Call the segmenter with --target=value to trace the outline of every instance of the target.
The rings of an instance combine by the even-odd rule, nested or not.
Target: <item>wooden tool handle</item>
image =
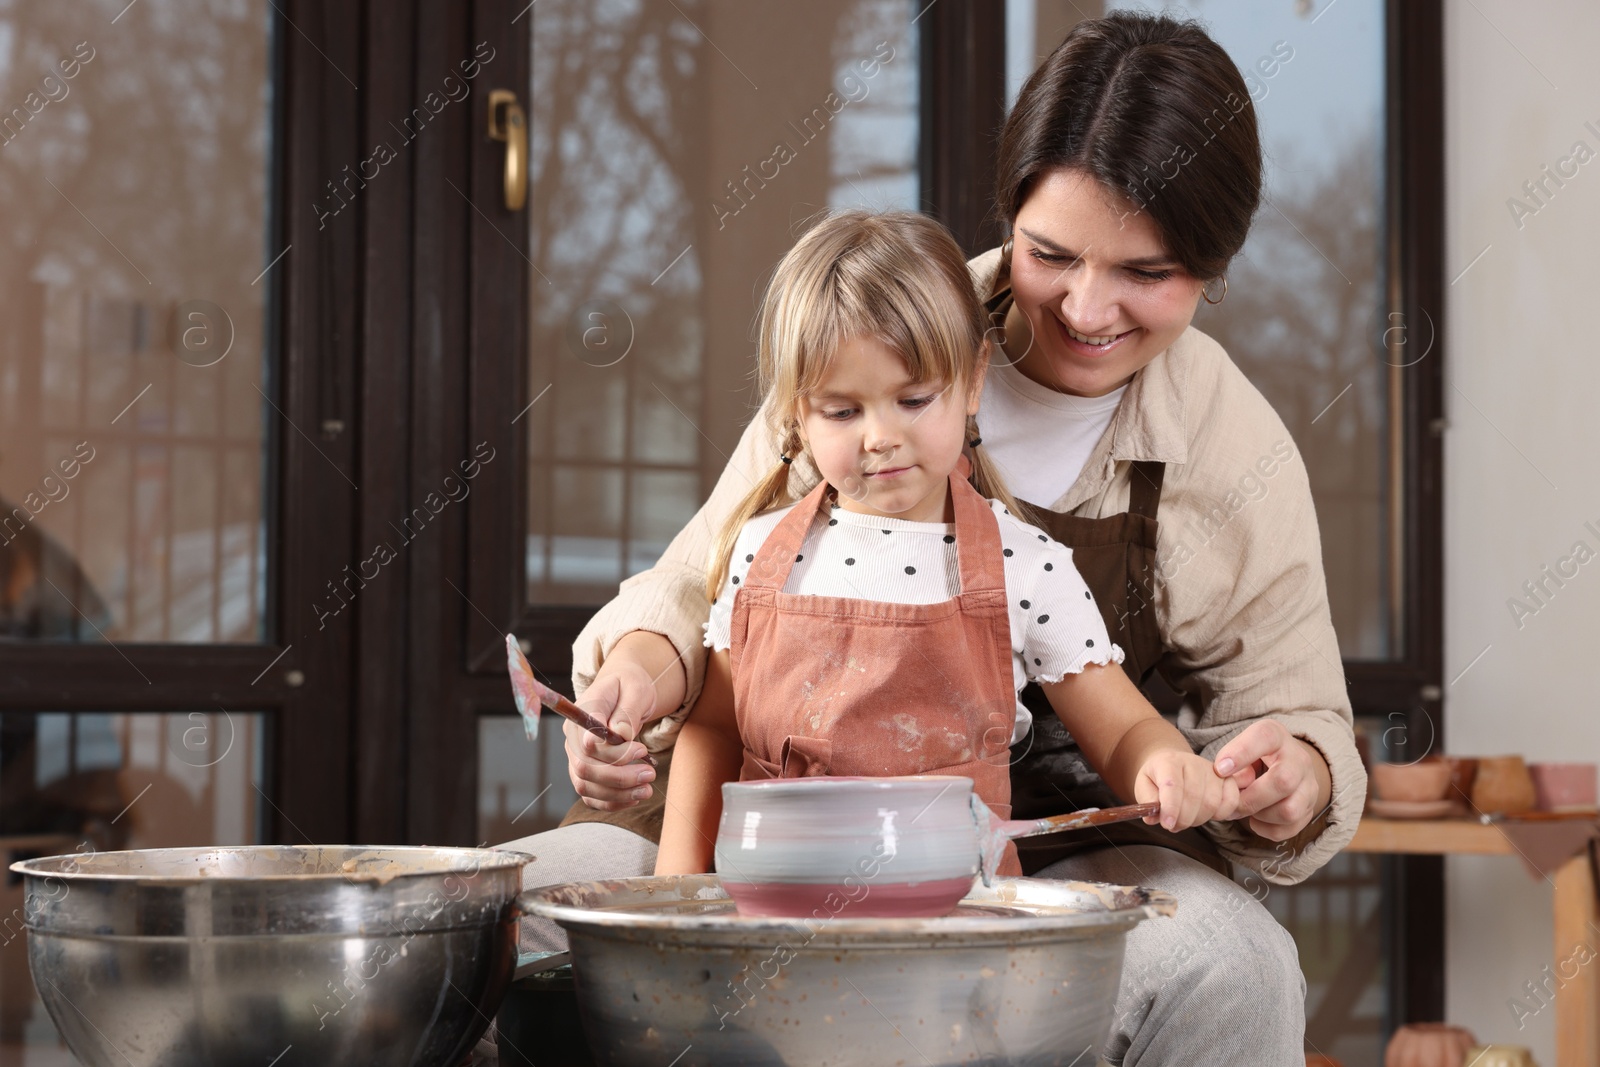
[[[1006,824],[1005,835],[1010,838],[1027,837],[1093,827],[1134,820],[1158,814],[1160,809],[1159,801],[1140,804],[1117,806],[1091,811],[1067,813],[1034,820],[1014,821]]]

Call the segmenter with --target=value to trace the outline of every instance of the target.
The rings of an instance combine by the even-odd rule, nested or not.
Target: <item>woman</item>
[[[1067,841],[1037,838],[1021,855],[1028,874],[1142,884],[1175,892],[1182,903],[1176,919],[1142,924],[1130,935],[1114,1028],[1102,1055],[1112,1064],[1302,1063],[1305,991],[1293,942],[1260,903],[1270,883],[1293,884],[1312,874],[1353,836],[1366,786],[1353,738],[1306,473],[1280,420],[1214,341],[1189,326],[1199,301],[1225,298],[1227,265],[1243,244],[1261,192],[1261,153],[1250,96],[1234,63],[1197,27],[1163,18],[1121,14],[1080,24],[1029,80],[1006,124],[999,151],[997,199],[1013,237],[969,264],[980,295],[988,301],[1000,351],[988,374],[978,419],[985,447],[1039,526],[1070,547],[1136,682],[1155,670],[1190,699],[1178,724],[1193,747],[1241,785],[1239,819],[1177,834],[1136,822]],[[636,742],[610,748],[574,728],[567,732],[571,777],[583,801],[563,828],[519,845],[541,857],[526,873],[528,884],[649,872],[665,789],[639,758],[648,747],[664,756],[704,674],[705,564],[713,531],[779,453],[763,415],[753,420],[711,497],[654,568],[629,580],[578,638],[574,673],[583,704]],[[1044,707],[1032,735],[1013,750],[1015,817],[1113,801]],[[816,485],[816,469],[792,463],[793,497]],[[532,928],[524,936],[535,944],[550,931]]]

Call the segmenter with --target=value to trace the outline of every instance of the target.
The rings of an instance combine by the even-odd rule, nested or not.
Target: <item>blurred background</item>
[[[1077,21],[1128,5],[1087,0],[511,0],[318,3],[313,0],[0,0],[0,633],[0,841],[6,861],[89,848],[312,840],[491,844],[554,826],[573,801],[557,728],[525,740],[495,650],[514,631],[540,672],[565,689],[574,634],[625,577],[649,567],[709,491],[753,409],[751,320],[767,273],[810,215],[830,207],[923,209],[944,220],[973,255],[1004,239],[990,206],[994,135],[1026,77]],[[1600,519],[1590,415],[1599,382],[1586,320],[1600,188],[1583,170],[1533,199],[1523,186],[1582,141],[1600,150],[1600,77],[1581,50],[1600,37],[1600,12],[1574,3],[1533,12],[1499,0],[1195,0],[1166,10],[1199,19],[1246,73],[1268,152],[1267,197],[1223,303],[1196,316],[1272,402],[1294,436],[1316,494],[1334,619],[1357,713],[1374,760],[1451,751],[1595,760],[1600,730],[1584,706],[1600,583],[1574,579],[1519,619],[1507,603]],[[1450,1018],[1555,1062],[1554,1012],[1517,1023],[1507,1004],[1552,960],[1550,890],[1496,857],[1410,857],[1348,852],[1303,886],[1273,889],[1265,902],[1297,938],[1307,979],[1308,1046],[1353,1067],[1380,1064],[1386,1035],[1407,1020]],[[0,1066],[69,1063],[29,984],[15,879],[0,889]],[[526,204],[507,205],[506,152],[527,163]],[[510,109],[525,111],[527,143],[498,139]]]

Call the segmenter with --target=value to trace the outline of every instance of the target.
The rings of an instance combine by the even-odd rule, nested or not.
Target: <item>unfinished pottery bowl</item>
[[[1371,775],[1378,797],[1386,801],[1419,802],[1436,801],[1445,797],[1450,785],[1453,768],[1448,761],[1429,757],[1412,764],[1378,763],[1371,768]]]
[[[723,808],[715,850],[715,868],[727,893],[745,916],[803,916],[841,902],[851,917],[912,917],[945,915],[964,897],[981,871],[981,852],[970,779],[959,776],[911,776],[894,778],[809,777],[723,784]]]

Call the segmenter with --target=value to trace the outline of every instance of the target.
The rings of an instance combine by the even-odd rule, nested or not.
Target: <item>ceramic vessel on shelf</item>
[[[1426,758],[1410,764],[1386,763],[1375,764],[1372,769],[1372,779],[1378,798],[1387,801],[1414,803],[1439,801],[1445,797],[1451,781],[1452,765],[1440,758]]]
[[[1529,1049],[1519,1046],[1499,1045],[1473,1046],[1468,1050],[1463,1063],[1469,1063],[1476,1067],[1538,1067]]]
[[[1534,785],[1537,807],[1543,811],[1580,811],[1594,809],[1597,804],[1597,768],[1595,763],[1539,762],[1527,766]]]
[[[1536,798],[1533,782],[1521,756],[1481,757],[1472,793],[1472,804],[1480,813],[1512,815],[1534,810]]]
[[[1401,1026],[1390,1039],[1385,1052],[1384,1067],[1460,1067],[1468,1061],[1466,1052],[1476,1044],[1476,1038],[1464,1028],[1443,1023],[1414,1023]]]
[[[1474,757],[1446,756],[1444,758],[1452,767],[1450,783],[1446,798],[1464,807],[1469,803],[1478,767],[1478,759]]]
[[[1367,811],[1373,816],[1390,819],[1437,819],[1457,813],[1457,804],[1447,799],[1428,801],[1386,801],[1380,798],[1372,798],[1367,803]]]

